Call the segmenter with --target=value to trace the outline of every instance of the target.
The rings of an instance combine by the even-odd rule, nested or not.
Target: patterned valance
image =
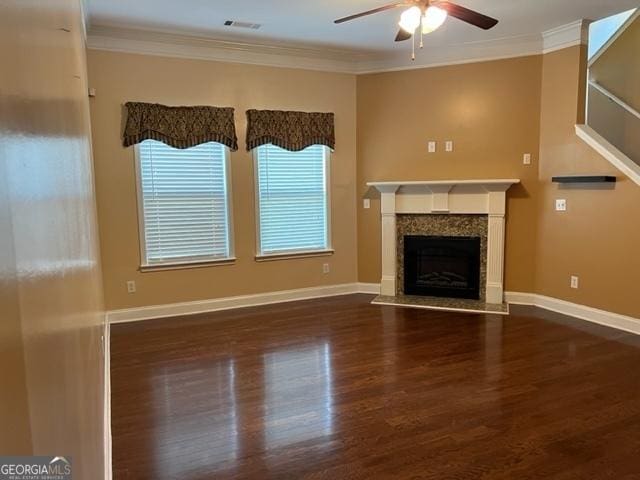
[[[147,139],[159,140],[172,147],[182,149],[191,147],[208,142],[217,142],[225,145],[234,151],[238,149],[234,120],[234,109],[208,106],[183,106],[173,107],[157,104],[138,102],[127,102],[125,106],[127,115],[123,138],[123,145],[127,147],[141,142]]]
[[[289,111],[247,110],[247,135],[246,140],[247,150],[251,150],[261,145],[270,143],[279,147],[292,151],[298,151],[315,144],[325,145],[333,149],[335,148],[334,113],[312,113]]]

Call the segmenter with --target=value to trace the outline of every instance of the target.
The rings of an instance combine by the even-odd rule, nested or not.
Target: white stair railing
[[[625,86],[630,84],[632,78],[638,78],[633,66],[637,54],[629,36],[624,34],[629,28],[638,29],[640,20],[640,7],[591,23],[589,34],[589,55],[587,77],[585,125],[576,125],[576,134],[612,164],[640,186],[640,112],[636,104],[628,102],[636,97],[634,91],[628,92]],[[624,70],[611,66],[607,59],[611,49],[616,49],[611,55],[628,55],[629,69]],[[628,97],[626,101],[607,88],[615,85],[625,91]],[[614,72],[610,68],[617,68]],[[603,81],[604,85],[598,82]]]
[[[595,81],[589,80],[588,84],[606,96],[611,100],[639,119],[640,119],[640,112],[632,107],[624,101],[618,97],[601,85]]]
[[[597,152],[615,167],[640,187],[640,166],[634,162],[627,156],[607,140],[599,134],[592,128],[587,125],[575,125],[576,135]]]

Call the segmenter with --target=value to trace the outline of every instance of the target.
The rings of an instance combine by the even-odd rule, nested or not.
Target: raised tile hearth
[[[434,310],[438,310],[455,311],[471,313],[488,313],[505,315],[509,313],[508,304],[504,302],[497,304],[490,304],[480,300],[448,298],[423,296],[401,295],[392,296],[378,295],[372,300],[371,304],[405,307],[420,308]]]
[[[507,310],[503,300],[503,283],[505,231],[506,191],[514,184],[520,183],[518,179],[487,179],[483,180],[408,181],[371,182],[366,185],[376,188],[381,194],[382,254],[382,276],[380,286],[380,296],[373,302],[424,308],[430,307],[453,310],[505,313]],[[481,239],[481,292],[477,300],[405,295],[403,289],[402,252],[402,239],[404,234],[435,235],[473,235]]]

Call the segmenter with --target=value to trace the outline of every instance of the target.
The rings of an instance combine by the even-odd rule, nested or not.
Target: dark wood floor
[[[640,479],[640,337],[531,309],[507,317],[436,312],[369,305],[370,296],[352,295],[332,298],[112,326],[112,396],[114,476],[115,480],[244,478],[251,479],[580,479]]]

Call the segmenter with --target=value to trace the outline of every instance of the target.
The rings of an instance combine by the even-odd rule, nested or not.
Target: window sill
[[[255,256],[255,260],[259,262],[273,261],[282,260],[303,258],[307,258],[333,255],[336,252],[332,249],[327,249],[325,250],[319,250],[281,253],[275,254],[264,254]]]
[[[234,256],[229,258],[210,260],[192,262],[168,263],[152,265],[141,265],[138,270],[143,273],[146,272],[165,271],[170,270],[178,270],[209,267],[234,264],[236,260]]]

